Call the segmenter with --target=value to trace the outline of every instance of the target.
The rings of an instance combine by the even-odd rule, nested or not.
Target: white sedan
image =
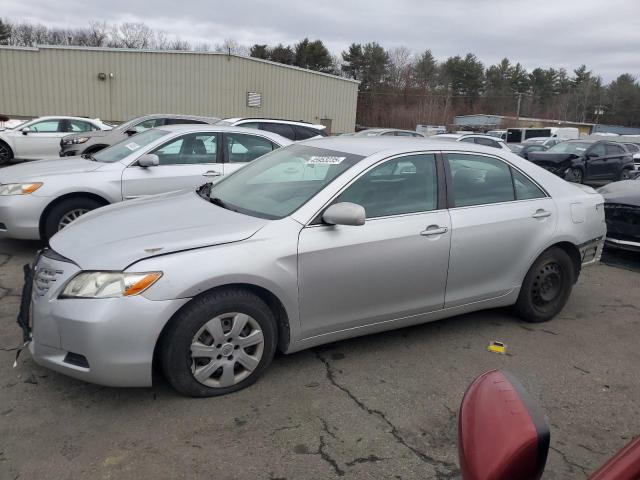
[[[453,134],[439,134],[430,138],[440,140],[445,140],[469,143],[473,143],[500,149],[506,151],[510,151],[510,149],[502,139],[494,136],[481,134],[462,134],[457,133]]]
[[[20,124],[12,128],[0,129],[0,165],[8,163],[13,160],[31,160],[57,156],[60,148],[60,138],[73,133],[103,130],[110,130],[112,126],[97,119],[92,119],[81,117],[57,116],[47,116],[33,119]]]

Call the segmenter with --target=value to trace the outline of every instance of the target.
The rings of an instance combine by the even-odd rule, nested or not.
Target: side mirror
[[[364,225],[366,216],[365,209],[360,205],[348,202],[340,202],[332,205],[326,209],[322,216],[322,220],[326,223],[332,225],[346,225],[355,226]]]
[[[532,480],[539,480],[545,467],[549,447],[550,435],[549,428],[540,410],[519,381],[509,372],[498,370],[492,370],[481,375],[472,383],[465,393],[459,413],[458,438],[459,459],[463,478],[505,480],[509,479]]]
[[[21,129],[21,131],[23,135],[27,135],[31,131],[30,127],[25,127]]]
[[[139,158],[138,162],[137,162],[139,166],[145,168],[157,166],[160,164],[158,155],[154,154],[145,154]]]
[[[127,136],[132,136],[138,133],[137,131],[133,129],[129,129],[124,132]]]

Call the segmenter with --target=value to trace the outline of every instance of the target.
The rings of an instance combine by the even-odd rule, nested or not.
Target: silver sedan
[[[209,126],[188,124],[168,126],[149,130],[124,140],[96,153],[60,159],[38,161],[7,167],[0,170],[0,238],[35,239],[47,239],[83,214],[102,206],[143,196],[168,192],[187,188],[192,189],[210,179],[215,179],[236,170],[262,155],[293,142],[276,134],[238,127]]]
[[[288,353],[347,338],[413,325],[482,309],[512,306],[522,318],[533,323],[549,320],[563,308],[584,265],[599,261],[605,234],[603,197],[590,188],[571,184],[509,152],[478,145],[425,140],[339,137],[301,142],[273,152],[217,183],[205,185],[196,191],[167,194],[101,208],[86,215],[56,235],[37,260],[31,308],[32,328],[31,354],[38,363],[76,378],[111,386],[151,386],[154,358],[173,387],[188,396],[223,395],[250,385],[266,370],[277,350]]]

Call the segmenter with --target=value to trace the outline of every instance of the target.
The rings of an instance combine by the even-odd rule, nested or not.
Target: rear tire
[[[251,292],[243,289],[227,289],[207,293],[195,299],[176,315],[163,333],[159,346],[160,361],[165,378],[175,390],[185,395],[196,397],[207,397],[223,395],[248,387],[256,381],[270,364],[275,354],[277,342],[277,327],[273,313],[263,300]]]
[[[623,169],[621,173],[620,180],[627,180],[633,178],[632,171],[632,169],[626,168],[624,169]]]
[[[43,228],[44,240],[48,240],[57,232],[68,225],[72,221],[80,216],[104,205],[104,204],[95,199],[87,197],[73,197],[62,201],[53,207],[48,213],[45,219]]]
[[[572,168],[571,171],[571,180],[572,182],[582,184],[584,178],[582,170],[579,168]]]
[[[0,166],[3,166],[9,163],[10,163],[13,158],[14,157],[13,152],[9,146],[9,145],[2,141],[0,141]]]
[[[568,300],[575,282],[576,273],[572,260],[565,251],[557,247],[552,247],[542,253],[534,263],[525,277],[515,308],[519,316],[526,321],[535,323],[548,321],[561,311]]]

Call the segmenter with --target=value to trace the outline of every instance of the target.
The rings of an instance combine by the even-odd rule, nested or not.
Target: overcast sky
[[[225,1],[203,0],[93,0],[1,0],[0,15],[14,21],[24,20],[62,27],[82,27],[93,21],[115,22],[140,21],[171,36],[192,42],[220,43],[228,37],[248,46],[255,43],[291,44],[305,37],[323,40],[332,52],[338,54],[351,43],[377,41],[387,48],[405,45],[416,53],[429,48],[440,61],[451,55],[474,53],[488,66],[506,57],[531,69],[537,66],[575,68],[583,63],[608,81],[623,73],[640,74],[640,0],[395,0],[329,0],[319,1],[279,0],[257,1],[243,0]]]

